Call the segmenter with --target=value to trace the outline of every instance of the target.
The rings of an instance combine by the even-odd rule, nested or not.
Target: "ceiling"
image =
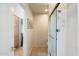
[[[49,4],[47,3],[29,3],[29,5],[33,13],[47,13],[49,12],[44,10],[49,8]]]

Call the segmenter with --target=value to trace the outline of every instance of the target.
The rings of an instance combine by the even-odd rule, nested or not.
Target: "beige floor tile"
[[[23,55],[23,51],[22,47],[18,47],[20,48],[16,48],[14,55],[17,56],[22,56]]]
[[[39,47],[36,47],[32,48],[32,50],[30,56],[47,56],[48,54],[48,48]]]

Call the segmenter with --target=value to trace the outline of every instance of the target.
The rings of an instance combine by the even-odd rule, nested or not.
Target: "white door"
[[[9,18],[9,28],[10,34],[9,35],[9,39],[10,43],[9,41],[10,45],[10,49],[9,47],[10,51],[9,49],[10,55],[14,55],[13,56],[15,55],[15,51],[17,46],[20,46],[20,42],[19,44],[21,37],[21,19],[23,19],[23,23],[25,19],[24,16],[24,11],[19,4],[13,4],[11,5],[10,5]],[[23,47],[22,51],[23,49],[22,53],[23,52],[25,52],[25,50],[23,50],[24,49],[24,45]],[[23,32],[24,30],[24,23],[23,25]],[[23,34],[25,33],[24,31]],[[21,54],[24,55],[23,53]],[[22,36],[24,37],[26,36]],[[26,39],[27,38],[25,38],[25,39]],[[16,40],[15,41],[15,39],[16,39]],[[25,43],[24,42],[24,44],[25,44]],[[26,48],[26,47],[25,46],[25,48]]]
[[[26,52],[24,51],[28,50],[26,48],[26,35],[27,37],[26,33],[28,33],[26,31],[27,27],[25,19],[24,10],[19,4],[11,4],[5,3],[7,4],[2,3],[1,5],[0,3],[0,29],[1,27],[0,32],[0,56],[11,56],[9,55],[13,56],[12,55],[14,56],[14,52],[15,48],[14,47],[14,21],[15,17],[13,16],[15,15],[23,19],[24,25],[23,23],[23,28],[24,40],[24,44],[23,42],[24,45],[23,50],[24,54],[22,55],[26,55]]]
[[[63,29],[62,26],[64,26],[62,25],[62,20],[64,16],[63,16],[63,14],[62,14],[62,10],[61,9],[57,9],[57,30],[59,31],[57,32],[57,55],[60,55],[65,52],[62,52],[63,50],[62,49],[64,48],[62,43],[65,43],[63,42],[63,39],[64,39],[63,36],[64,34],[62,33],[63,32]],[[63,17],[62,17],[63,16]],[[62,39],[63,38],[63,39]]]
[[[57,33],[57,54],[58,56],[62,56],[66,55],[66,39],[67,41],[66,34],[66,25],[67,13],[66,15],[67,11],[66,13],[67,9],[66,6],[68,5],[66,4],[60,4],[57,9],[57,28],[59,31]]]
[[[49,23],[49,30],[48,43],[48,55],[51,56],[56,56],[57,54],[57,46],[56,33],[56,9],[53,14],[50,16]]]
[[[9,25],[8,23],[9,27],[9,42],[7,43],[11,44],[9,46],[9,51],[11,56],[14,56],[14,52],[15,50],[14,46],[18,44],[14,44],[16,34],[15,36],[15,15],[16,17],[15,12],[14,9],[15,11],[15,5],[9,5]],[[16,19],[17,19],[18,18],[16,18]],[[18,29],[17,28],[17,30],[18,30]]]
[[[11,43],[13,42],[9,42],[12,40],[12,34],[11,36],[12,31],[12,27],[11,29],[12,26],[10,25],[12,25],[11,20],[12,22],[11,17],[9,19],[9,11],[10,13],[9,5],[11,4],[7,4],[1,3],[0,6],[0,56],[7,56],[11,55],[10,51],[11,53]],[[11,13],[10,14],[11,16]]]

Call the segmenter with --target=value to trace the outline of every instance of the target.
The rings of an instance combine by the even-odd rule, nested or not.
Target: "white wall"
[[[79,15],[79,5],[78,3],[78,7],[77,12],[78,10],[77,17],[78,20],[77,21],[77,32],[78,30],[77,35],[77,54],[79,57],[79,16],[78,18]]]
[[[34,16],[33,29],[33,34],[32,47],[47,47],[46,43],[48,39],[48,14],[33,14]]]
[[[66,43],[67,43],[66,49],[66,53],[69,57],[69,55],[73,56],[77,55],[77,4],[71,3],[72,4],[67,4],[67,31],[66,35],[67,35]]]
[[[13,25],[13,21],[14,17],[13,19],[14,15],[14,9],[12,8],[16,8],[14,6],[16,5],[12,4],[0,4],[1,9],[0,10],[0,29],[1,27],[0,32],[0,36],[1,34],[0,39],[1,39],[0,42],[0,55],[7,55],[5,56],[10,55],[14,55],[11,49],[12,46],[13,48],[14,44],[14,33],[13,35],[14,30],[12,29],[14,29]]]
[[[8,38],[8,29],[9,31],[8,26],[8,21],[9,23],[8,19],[9,13],[9,8],[8,4],[0,4],[0,55],[9,55],[9,46],[7,45],[9,45],[8,41],[9,43]]]
[[[33,24],[33,17],[31,9],[30,9],[28,4],[22,4],[23,9],[24,7],[25,13],[25,19],[26,19],[24,23],[26,23],[25,27],[26,31],[26,35],[25,38],[26,36],[26,41],[23,42],[27,43],[23,45],[27,47],[23,49],[27,51],[25,52],[23,52],[27,55],[29,55],[31,51],[32,43],[31,45],[32,39],[32,35],[33,29],[27,29],[27,25],[26,21],[27,23],[27,18],[29,18]]]

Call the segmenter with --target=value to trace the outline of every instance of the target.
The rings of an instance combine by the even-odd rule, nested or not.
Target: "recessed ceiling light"
[[[47,10],[49,9],[45,9],[45,12],[49,11]]]
[[[13,13],[14,12],[14,8],[12,7],[10,7],[10,9]]]

